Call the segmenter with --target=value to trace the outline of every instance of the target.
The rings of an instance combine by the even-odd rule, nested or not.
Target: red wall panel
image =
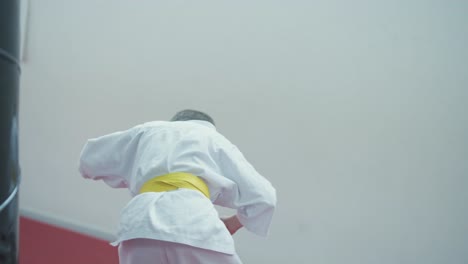
[[[78,233],[62,228],[54,226],[24,217],[20,217],[20,225],[19,254],[20,264],[118,264],[118,259],[117,248],[109,245],[109,242]]]

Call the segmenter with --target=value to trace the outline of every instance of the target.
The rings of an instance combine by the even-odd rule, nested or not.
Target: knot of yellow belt
[[[199,191],[205,195],[209,200],[210,194],[209,189],[205,182],[200,178],[190,173],[178,172],[163,175],[157,176],[151,179],[144,183],[140,189],[140,193],[151,192],[161,192],[175,190],[181,188],[185,188]]]

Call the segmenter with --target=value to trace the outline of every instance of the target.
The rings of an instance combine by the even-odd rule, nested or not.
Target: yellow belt
[[[199,191],[205,195],[209,200],[210,196],[209,189],[205,182],[200,178],[194,175],[189,173],[179,172],[175,172],[155,177],[151,179],[144,183],[140,189],[140,193],[149,192],[161,192],[175,190],[181,188],[185,188]]]

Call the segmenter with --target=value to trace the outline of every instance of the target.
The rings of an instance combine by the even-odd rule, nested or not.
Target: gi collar
[[[216,127],[211,123],[207,121],[199,120],[190,120],[187,122],[190,122],[202,125],[209,128],[216,130]]]

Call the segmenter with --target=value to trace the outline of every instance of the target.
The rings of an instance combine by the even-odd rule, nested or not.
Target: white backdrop
[[[244,231],[236,235],[237,248],[245,263],[357,263],[468,263],[468,51],[468,1],[339,1],[335,0],[303,1],[180,1],[142,1],[44,0],[31,2],[27,49],[28,59],[23,66],[20,105],[20,150],[23,179],[21,187],[21,208],[24,213],[96,232],[98,236],[110,238],[115,230],[120,208],[130,199],[126,191],[107,188],[103,183],[82,180],[77,171],[79,153],[86,139],[129,127],[145,121],[170,118],[175,111],[185,108],[195,108],[209,112],[217,121],[219,130],[239,146],[247,157],[277,188],[279,202],[270,237],[265,240]]]

